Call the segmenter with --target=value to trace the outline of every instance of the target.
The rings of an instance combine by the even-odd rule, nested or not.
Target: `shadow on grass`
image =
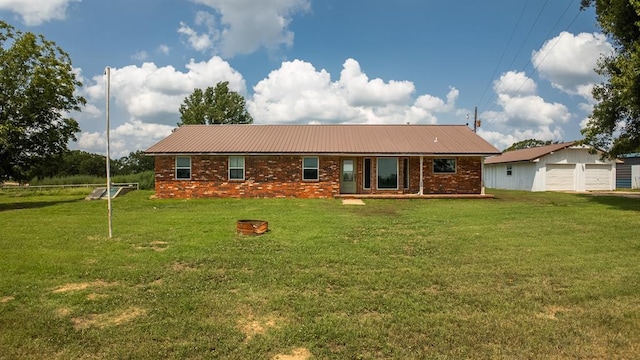
[[[632,211],[640,211],[640,196],[634,195],[603,194],[581,194],[579,196],[591,202],[605,205],[623,210]]]
[[[19,201],[8,203],[0,203],[0,212],[7,211],[24,209],[28,209],[41,208],[60,204],[77,202],[85,200],[79,199],[74,199],[72,200],[63,200],[41,201]]]

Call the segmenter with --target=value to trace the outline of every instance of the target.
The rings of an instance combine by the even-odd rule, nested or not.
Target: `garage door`
[[[587,191],[592,190],[611,190],[613,189],[612,185],[611,166],[610,164],[585,164],[585,188]]]
[[[546,169],[546,190],[551,191],[566,191],[575,190],[575,164],[547,164]]]

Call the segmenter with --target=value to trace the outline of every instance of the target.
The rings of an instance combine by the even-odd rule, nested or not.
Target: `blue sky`
[[[82,131],[71,148],[100,153],[105,153],[105,67],[111,67],[111,149],[115,158],[136,150],[143,150],[169,134],[179,120],[178,106],[196,88],[205,88],[229,80],[230,88],[243,95],[256,124],[402,123],[447,124],[471,123],[476,105],[482,124],[477,133],[500,149],[527,138],[562,141],[577,140],[594,103],[589,89],[601,80],[593,70],[601,54],[612,52],[612,46],[597,28],[593,10],[579,11],[579,0],[489,0],[485,1],[369,0],[0,0],[0,17],[20,30],[42,34],[68,52],[85,86],[78,91],[89,101],[83,112],[71,114],[79,121]]]

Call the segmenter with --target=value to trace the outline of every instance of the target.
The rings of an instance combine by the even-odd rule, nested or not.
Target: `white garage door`
[[[585,164],[585,189],[589,191],[590,190],[611,190],[613,189],[612,185],[611,166],[610,164]]]
[[[546,190],[551,191],[568,191],[575,190],[575,164],[547,164],[546,169]]]

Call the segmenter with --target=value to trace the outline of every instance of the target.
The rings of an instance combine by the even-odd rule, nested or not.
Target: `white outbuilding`
[[[487,158],[484,164],[484,182],[486,187],[500,189],[535,191],[598,191],[615,190],[616,176],[616,160],[602,160],[600,151],[593,152],[590,147],[576,144],[576,142],[566,142],[540,147],[510,151],[499,155]]]

